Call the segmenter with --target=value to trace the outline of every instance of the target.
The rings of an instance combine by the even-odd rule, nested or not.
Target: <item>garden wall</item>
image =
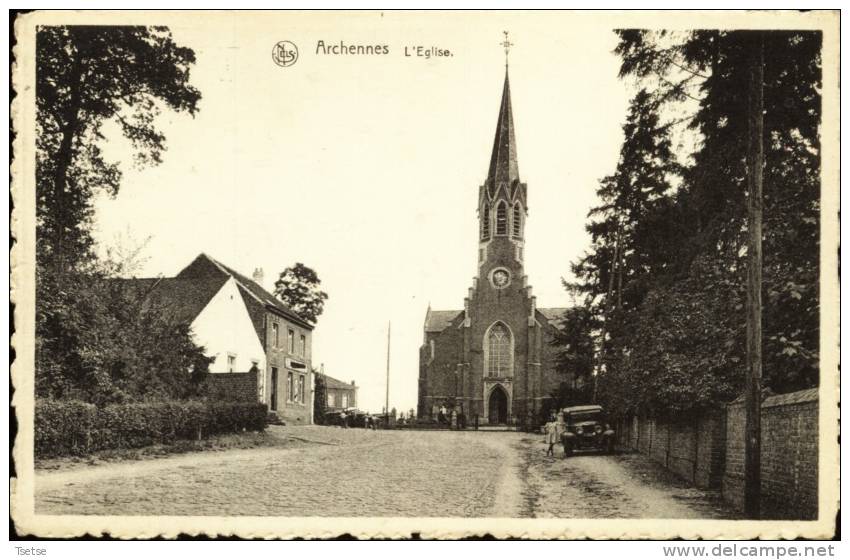
[[[719,487],[722,476],[723,446],[724,442],[723,418],[720,412],[686,420],[666,420],[634,416],[618,425],[618,443],[621,448],[634,450],[646,455],[699,488]]]
[[[259,402],[258,385],[258,372],[249,371],[247,372],[209,373],[205,381],[205,395],[219,400],[230,402]]]
[[[816,519],[818,514],[818,389],[810,389],[793,393],[771,396],[765,399],[762,405],[761,432],[761,453],[762,517],[778,519]],[[724,498],[738,508],[743,507],[745,403],[740,399],[727,405],[727,419],[725,459],[726,465],[722,486]]]
[[[725,500],[738,510],[743,508],[744,433],[745,412],[743,399],[737,399],[719,411],[689,418],[667,420],[634,416],[618,423],[618,444],[620,448],[633,450],[645,455],[700,488],[720,489]],[[781,519],[817,519],[818,505],[818,389],[810,389],[789,394],[770,396],[762,403],[762,449],[761,462],[762,484],[762,517]]]

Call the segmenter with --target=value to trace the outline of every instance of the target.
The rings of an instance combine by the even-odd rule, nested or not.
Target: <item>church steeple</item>
[[[491,266],[498,261],[502,265],[516,268],[515,272],[520,274],[523,257],[525,222],[527,214],[527,187],[519,178],[515,132],[511,100],[510,82],[506,63],[504,83],[489,167],[486,180],[480,187],[478,208],[479,224],[479,268]],[[510,45],[506,36],[505,44],[506,52]]]
[[[497,189],[504,185],[512,192],[515,182],[519,182],[515,135],[511,104],[510,85],[507,67],[506,66],[502,97],[486,184],[491,197],[495,196]]]

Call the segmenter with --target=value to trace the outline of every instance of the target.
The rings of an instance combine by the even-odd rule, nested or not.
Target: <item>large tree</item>
[[[616,51],[622,58],[621,76],[635,81],[639,86],[628,115],[624,145],[617,171],[600,187],[601,206],[593,211],[589,228],[595,244],[576,265],[577,287],[588,295],[587,306],[604,319],[599,397],[613,407],[662,413],[711,406],[735,396],[742,387],[745,327],[743,304],[746,268],[747,31],[697,31],[673,34],[661,31],[623,30]],[[765,34],[764,339],[765,386],[779,392],[817,385],[818,372],[819,185],[820,53],[821,35],[815,32],[780,31]],[[651,179],[669,158],[651,156],[665,145],[662,136],[675,127],[692,137],[678,152],[679,176],[668,188],[655,189],[654,197],[642,198],[643,186],[664,185]],[[652,114],[666,116],[663,123]]]
[[[134,158],[137,165],[159,164],[166,140],[154,124],[163,107],[195,115],[201,95],[189,82],[189,70],[195,60],[194,52],[175,43],[169,30],[163,27],[119,26],[45,26],[38,29],[36,38],[37,214],[38,254],[41,265],[55,267],[60,274],[86,261],[91,251],[90,221],[92,214],[92,196],[99,189],[115,195],[120,187],[121,171],[119,163],[106,161],[101,148],[103,124],[114,120],[136,149]]]
[[[154,125],[162,107],[195,115],[201,94],[189,83],[189,70],[195,59],[193,50],[176,45],[168,29],[160,27],[73,26],[46,26],[38,28],[36,46],[36,192],[37,242],[36,329],[36,394],[45,397],[78,397],[98,403],[155,396],[180,397],[189,394],[210,363],[193,342],[186,326],[173,324],[148,310],[110,278],[120,270],[107,260],[94,257],[92,233],[93,197],[100,190],[116,196],[122,175],[119,162],[107,162],[101,150],[104,124],[113,120],[135,148],[134,158],[137,165],[160,163],[166,140]]]
[[[301,263],[297,263],[293,266],[286,268],[275,283],[275,295],[286,304],[302,318],[314,324],[322,313],[328,294],[320,289],[321,282],[316,272],[311,268]]]

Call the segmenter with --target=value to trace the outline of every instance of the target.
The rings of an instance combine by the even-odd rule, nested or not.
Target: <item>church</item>
[[[561,383],[572,381],[555,368],[557,349],[553,347],[553,335],[560,323],[565,308],[539,308],[524,272],[525,227],[529,209],[527,185],[520,180],[508,74],[506,70],[492,153],[485,183],[479,187],[477,272],[461,310],[427,310],[424,325],[424,340],[420,350],[418,401],[418,415],[423,418],[435,418],[442,407],[462,412],[469,422],[494,425],[522,423],[538,416],[544,400],[556,391]]]

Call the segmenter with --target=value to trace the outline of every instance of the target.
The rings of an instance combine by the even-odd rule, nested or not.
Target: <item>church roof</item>
[[[552,324],[557,327],[561,327],[564,320],[564,315],[568,308],[538,308],[538,311]]]
[[[510,188],[514,183],[519,181],[515,134],[511,103],[509,78],[506,71],[501,102],[487,179],[487,184],[492,197],[500,184],[505,184]]]
[[[462,313],[462,310],[431,310],[429,309],[426,315],[425,324],[425,332],[440,332],[446,329],[458,315]]]

